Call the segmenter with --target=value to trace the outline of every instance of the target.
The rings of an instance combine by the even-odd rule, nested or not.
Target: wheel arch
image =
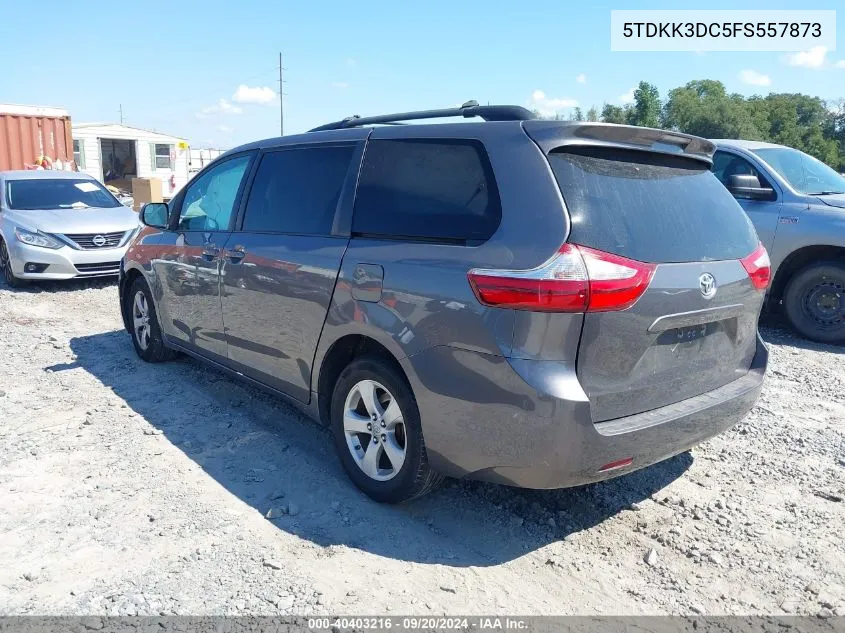
[[[830,245],[813,245],[799,248],[788,255],[778,268],[774,277],[769,294],[769,305],[779,305],[783,299],[786,288],[790,280],[799,272],[814,262],[833,261],[845,263],[845,247]]]
[[[334,341],[323,356],[319,366],[320,368],[317,381],[317,408],[320,421],[324,424],[329,425],[331,420],[331,403],[334,386],[343,369],[356,358],[363,356],[375,356],[382,359],[394,368],[410,388],[410,382],[406,373],[396,357],[387,347],[375,339],[364,334],[347,334]]]

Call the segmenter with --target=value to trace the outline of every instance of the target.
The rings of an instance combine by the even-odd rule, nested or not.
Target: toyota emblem
[[[93,245],[97,247],[101,247],[105,246],[106,242],[106,238],[102,235],[95,235],[92,240]]]
[[[717,290],[716,281],[713,275],[709,273],[703,273],[699,278],[700,291],[704,298],[709,299],[715,295]]]

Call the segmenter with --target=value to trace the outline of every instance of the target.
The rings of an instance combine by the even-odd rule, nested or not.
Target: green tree
[[[584,116],[580,107],[576,106],[573,110],[572,114],[570,116],[570,120],[579,121],[584,121]]]
[[[601,113],[601,121],[608,123],[622,124],[626,123],[626,110],[622,107],[610,104],[604,104]]]
[[[636,125],[646,127],[656,127],[660,126],[661,108],[660,98],[658,89],[654,85],[644,81],[640,81],[634,92],[634,101],[633,106],[627,111],[627,122],[632,125]]]
[[[845,172],[845,99],[841,99],[836,102],[827,104],[830,113],[830,117],[826,125],[825,136],[836,141],[838,145],[838,154],[837,163],[831,165],[842,172]]]
[[[586,117],[587,121],[595,122],[599,120],[599,114],[597,109],[595,106],[591,106],[587,112]]]
[[[831,165],[838,166],[840,155],[839,143],[834,133],[835,127],[835,113],[831,112],[820,98],[801,94],[784,93],[768,95],[764,100],[769,124],[768,140],[799,149]]]
[[[763,135],[751,114],[746,100],[741,95],[728,95],[723,84],[714,80],[695,80],[682,87],[671,90],[663,111],[663,126],[672,129],[709,138],[737,138],[761,140]]]

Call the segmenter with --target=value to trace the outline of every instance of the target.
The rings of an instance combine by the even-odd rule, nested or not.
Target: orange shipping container
[[[0,171],[14,169],[24,169],[33,165],[38,157],[46,155],[54,164],[58,158],[64,165],[74,160],[70,116],[65,110],[47,107],[0,104]]]

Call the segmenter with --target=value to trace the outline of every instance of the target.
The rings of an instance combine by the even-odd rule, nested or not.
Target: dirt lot
[[[697,613],[845,613],[845,350],[802,342],[775,324],[763,330],[771,349],[770,372],[760,405],[739,426],[693,451],[630,476],[581,489],[540,492],[453,481],[430,497],[403,507],[383,507],[368,500],[349,483],[336,460],[327,432],[278,400],[184,358],[158,367],[139,362],[120,323],[114,283],[46,285],[18,292],[0,289],[0,614],[466,613],[570,614]]]

